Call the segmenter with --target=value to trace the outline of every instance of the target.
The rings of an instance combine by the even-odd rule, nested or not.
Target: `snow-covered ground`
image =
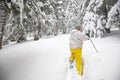
[[[68,69],[67,69],[69,54],[70,56],[69,45],[69,39],[70,35],[62,35],[54,37],[50,38],[47,38],[41,39],[37,41],[31,40],[21,43],[12,43],[8,45],[4,46],[5,47],[1,50],[0,51],[0,71],[3,78],[5,78],[5,80],[65,80],[65,77],[66,79]],[[116,30],[115,30],[110,33],[112,34],[107,34],[106,33],[107,37],[103,38],[92,39],[95,45],[98,50],[98,54],[95,50],[93,46],[90,41],[90,40],[84,42],[83,49],[84,70],[84,74],[82,78],[76,74],[75,66],[72,75],[74,75],[74,80],[82,80],[80,79],[87,80],[120,80],[119,74],[120,70],[119,69],[120,65],[119,60],[120,54],[120,42],[119,44],[120,38],[120,31]]]
[[[119,64],[120,58],[119,59],[120,55],[120,42],[119,44],[120,36],[120,31],[118,30],[114,30],[110,33],[112,34],[106,34],[107,37],[99,39],[100,38],[94,39],[92,39],[95,44],[96,48],[98,49],[98,53],[96,52],[95,51],[95,50],[91,44],[87,41],[84,45],[83,56],[85,65],[85,69],[84,69],[85,71],[84,78],[87,78],[84,80],[120,80],[120,62]]]

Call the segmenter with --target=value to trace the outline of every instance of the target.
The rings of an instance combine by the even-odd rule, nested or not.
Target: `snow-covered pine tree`
[[[1,0],[0,3],[0,50],[2,48],[3,40],[5,32],[6,18],[7,20],[8,7],[6,6],[6,2],[8,1],[5,0]]]
[[[119,27],[120,29],[120,0],[115,0],[116,1],[112,2],[114,1],[110,2],[107,3],[108,13],[108,17],[106,25],[106,28],[117,27]],[[116,4],[111,4],[114,3]]]
[[[7,25],[8,23],[6,30],[7,34],[9,33],[11,35],[6,35],[8,36],[5,38],[12,40],[17,40],[18,42],[23,41],[25,40],[25,36],[32,35],[36,38],[34,39],[38,39],[40,35],[41,36],[48,35],[56,33],[57,35],[56,28],[57,28],[56,25],[57,20],[56,19],[54,8],[52,6],[51,2],[48,0],[44,1],[38,0],[24,0],[24,2],[21,0],[12,0],[10,10],[11,8],[11,13],[10,13],[8,22]],[[21,5],[22,3],[22,7]]]
[[[78,25],[82,26],[85,31],[90,33],[90,36],[95,37],[101,37],[105,34],[103,33],[106,32],[110,33],[110,32],[111,27],[119,27],[120,29],[120,0],[76,0],[1,0],[0,2],[4,2],[7,4],[3,5],[8,8],[5,9],[8,9],[8,12],[6,12],[8,16],[7,19],[5,26],[3,27],[0,27],[0,35],[2,32],[2,35],[0,41],[0,45],[4,43],[2,42],[6,43],[10,40],[11,41],[16,41],[20,42],[25,40],[27,36],[33,36],[36,41],[37,39],[38,41],[39,37],[45,36],[56,35],[62,33],[66,33],[70,31],[71,29],[77,25]],[[7,3],[9,2],[11,2],[12,3]]]
[[[115,1],[107,0],[86,0],[89,1],[88,6],[87,6],[85,15],[83,19],[83,26],[84,26],[86,31],[90,32],[90,36],[97,37],[102,37],[104,33],[105,32],[111,33],[110,32],[111,27],[116,26],[117,28],[120,24],[119,21],[120,17],[119,19],[119,14],[120,10],[118,9],[120,9],[119,4],[119,0],[113,0]]]
[[[83,7],[84,9],[84,2],[83,4],[84,0],[79,1],[81,0],[68,0],[66,3],[65,17],[65,21],[64,22],[66,28],[67,26],[67,29],[71,29],[72,28],[76,26],[77,25],[81,25],[82,23],[82,18],[84,18],[80,15],[83,15],[84,11]],[[68,31],[69,31],[70,30],[68,30]]]
[[[89,32],[90,36],[93,37],[99,37],[97,36],[102,37],[103,36],[104,28],[106,23],[107,15],[106,16],[107,12],[106,6],[105,1],[106,0],[90,0],[90,1],[86,9],[85,15],[83,19],[83,26],[85,27],[84,30],[88,32]]]
[[[106,32],[110,33],[110,29],[113,25],[114,26],[118,27],[120,25],[119,22],[119,10],[120,12],[119,7],[119,0],[109,1],[111,0],[80,0],[82,1],[74,0],[68,0],[66,4],[67,4],[65,16],[65,21],[64,21],[66,25],[66,26],[70,26],[66,29],[68,29],[77,25],[82,25],[82,26],[86,32],[89,32],[90,36],[93,37],[102,37],[105,32]],[[113,8],[115,9],[112,9]]]

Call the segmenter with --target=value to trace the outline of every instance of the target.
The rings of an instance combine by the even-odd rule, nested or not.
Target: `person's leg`
[[[70,49],[71,51],[71,55],[69,59],[69,60],[74,61],[75,57],[74,53],[74,49]]]
[[[77,70],[79,75],[83,75],[83,68],[82,55],[82,50],[83,49],[79,48],[77,50],[76,48],[75,54],[76,66]]]

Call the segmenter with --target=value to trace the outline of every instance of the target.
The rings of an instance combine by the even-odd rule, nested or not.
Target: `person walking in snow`
[[[89,38],[88,35],[89,37],[88,33],[86,37],[85,33],[84,35],[80,26],[76,26],[74,30],[72,30],[71,34],[72,32],[70,39],[70,47],[71,55],[69,59],[69,60],[71,64],[75,59],[76,65],[76,69],[77,67],[78,74],[82,76],[83,74],[83,68],[82,55],[82,51],[83,41],[88,39]]]

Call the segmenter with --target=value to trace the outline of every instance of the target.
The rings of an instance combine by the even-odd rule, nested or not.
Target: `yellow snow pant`
[[[73,49],[69,49],[71,50],[71,55],[69,59],[74,61],[74,59],[76,63],[76,67],[79,75],[83,75],[83,68],[82,55],[82,48],[77,48]]]

